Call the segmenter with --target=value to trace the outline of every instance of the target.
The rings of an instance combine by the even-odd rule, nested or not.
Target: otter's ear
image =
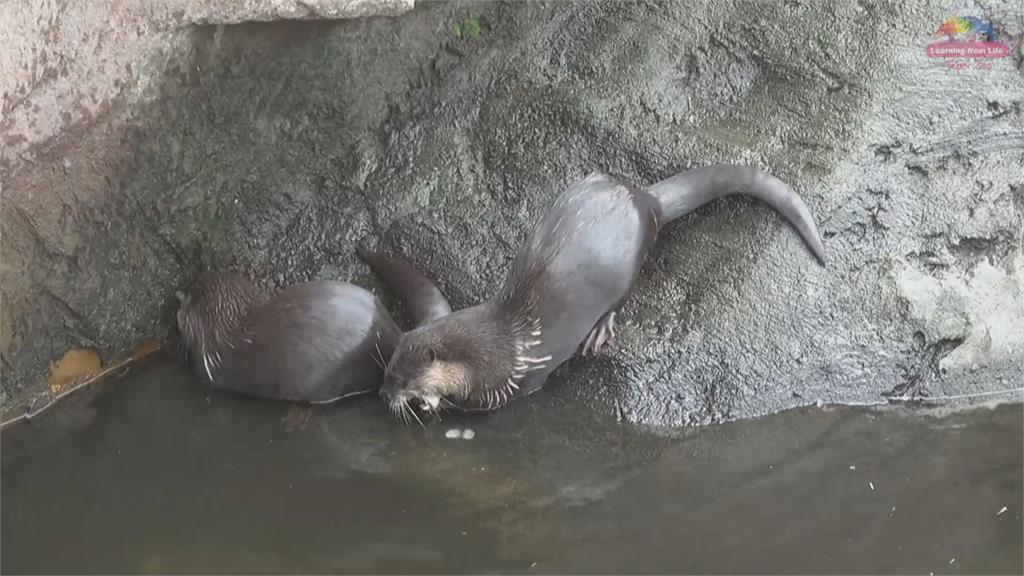
[[[434,348],[428,348],[427,351],[427,357],[428,361],[433,362],[437,361],[437,354]]]

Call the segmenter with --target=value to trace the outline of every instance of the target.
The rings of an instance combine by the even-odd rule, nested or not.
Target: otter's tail
[[[398,257],[391,257],[359,247],[356,247],[357,254],[373,271],[403,302],[416,327],[450,314],[452,310],[447,300],[435,283],[430,280],[409,263]]]
[[[804,203],[788,184],[765,172],[751,167],[719,165],[683,172],[648,187],[645,191],[657,201],[662,225],[687,214],[715,199],[734,194],[750,196],[768,204],[781,214],[799,233],[820,262],[825,263],[824,249],[811,213]]]

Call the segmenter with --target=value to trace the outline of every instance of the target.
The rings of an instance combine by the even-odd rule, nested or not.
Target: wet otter
[[[423,410],[434,411],[443,403],[464,410],[493,409],[542,387],[548,375],[582,346],[583,354],[597,353],[614,338],[614,316],[633,286],[647,252],[663,226],[714,199],[731,194],[745,194],[769,204],[794,226],[817,258],[824,264],[824,250],[809,210],[791,187],[768,173],[753,168],[721,165],[686,171],[641,190],[598,172],[562,191],[533,229],[515,258],[502,292],[488,302],[435,319],[403,335],[388,365],[381,393],[396,411],[417,398]]]
[[[410,315],[415,326],[424,324],[450,314],[452,310],[447,300],[436,285],[409,263],[399,258],[385,256],[381,254],[361,247],[356,247],[357,254],[385,283],[403,303]]]
[[[346,282],[318,281],[294,285],[269,296],[240,274],[233,272],[210,272],[201,276],[180,298],[177,320],[183,343],[196,374],[212,388],[270,399],[312,403],[324,403],[380,388],[386,365],[402,333],[374,294]],[[405,286],[416,286],[405,293],[412,308],[435,309],[444,299],[435,286],[406,264],[381,257],[383,263],[396,270],[391,280]],[[421,296],[430,304],[420,303]]]

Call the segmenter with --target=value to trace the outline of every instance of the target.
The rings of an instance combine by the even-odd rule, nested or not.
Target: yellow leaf
[[[102,368],[102,362],[99,354],[95,349],[87,348],[71,349],[59,360],[51,363],[49,384],[51,395],[56,396],[69,388],[74,384],[88,376],[97,372]]]
[[[135,347],[132,353],[132,360],[138,362],[162,348],[163,342],[159,339],[155,338],[151,338],[143,341]]]

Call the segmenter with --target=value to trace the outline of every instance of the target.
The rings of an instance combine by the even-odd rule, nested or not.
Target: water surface
[[[493,414],[450,416],[421,428],[392,421],[381,403],[372,396],[310,411],[204,391],[173,364],[157,363],[65,402],[30,423],[6,430],[2,437],[2,569],[4,573],[280,572],[893,573],[1022,573],[1022,455],[1024,444],[1020,404],[943,416],[891,409],[804,409],[746,422],[657,434],[576,410],[569,399],[544,391]],[[445,438],[448,430],[470,428],[472,440]]]

